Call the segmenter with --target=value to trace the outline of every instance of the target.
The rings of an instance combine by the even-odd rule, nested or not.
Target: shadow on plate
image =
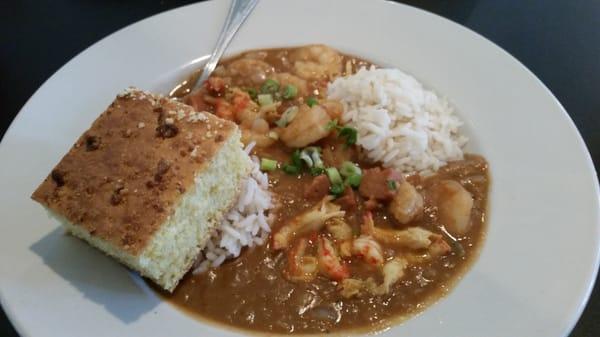
[[[76,288],[88,299],[102,306],[110,313],[126,324],[135,321],[144,314],[151,311],[162,301],[144,283],[142,279],[128,270],[124,267],[80,240],[64,233],[63,228],[57,228],[32,245],[30,249],[41,258],[50,268]]]

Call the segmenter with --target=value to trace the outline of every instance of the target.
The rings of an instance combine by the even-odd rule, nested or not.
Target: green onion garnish
[[[355,174],[347,177],[344,183],[346,184],[344,185],[350,186],[354,188],[358,188],[360,185],[362,179],[362,175],[356,174]]]
[[[305,148],[300,152],[300,156],[302,160],[306,163],[307,167],[311,168],[316,167],[320,168],[324,168],[324,166],[320,156],[321,149],[319,147],[315,146],[310,146]]]
[[[256,100],[257,98],[258,93],[256,89],[252,88],[247,88],[246,91],[249,95],[252,98],[250,99]]]
[[[340,196],[344,192],[345,188],[343,184],[332,184],[332,186],[330,188],[331,195],[332,194],[336,196]]]
[[[276,169],[277,167],[277,162],[278,161],[267,158],[262,158],[260,164],[260,169],[263,171],[272,171]]]
[[[395,180],[388,180],[387,183],[388,188],[391,190],[396,190],[397,188],[397,184]]]
[[[336,118],[335,120],[330,121],[326,124],[326,128],[328,131],[333,130],[337,130],[338,126],[338,122]]]
[[[284,165],[283,165],[282,169],[285,173],[290,174],[292,175],[297,174],[300,172],[300,168],[299,167],[292,164],[286,164]]]
[[[273,94],[277,92],[278,92],[280,86],[278,82],[274,80],[270,79],[267,79],[263,84],[260,89],[261,93],[266,94]]]
[[[344,161],[341,166],[339,172],[340,170],[340,174],[344,177],[348,177],[354,175],[361,175],[361,169],[355,164],[349,161]]]
[[[309,153],[308,153],[304,150],[303,149],[300,153],[300,158],[303,160],[307,167],[313,167],[313,162],[311,157]]]
[[[301,168],[302,164],[302,160],[300,157],[300,150],[296,149],[292,154],[291,159],[291,163],[299,169]]]
[[[313,107],[313,106],[318,104],[318,100],[314,97],[310,96],[312,97],[307,98],[306,102],[309,107]]]
[[[345,138],[345,142],[347,146],[355,144],[357,140],[358,134],[357,129],[350,127],[343,127],[339,126],[337,120],[334,120],[327,123],[326,128],[328,130],[336,130],[338,137]]]
[[[295,106],[291,106],[284,111],[279,120],[278,120],[274,123],[279,127],[285,127],[294,119],[297,114],[299,109]]]
[[[292,99],[297,96],[298,90],[296,86],[287,84],[283,89],[282,97],[285,99]]]
[[[346,145],[352,145],[356,143],[357,139],[357,130],[351,127],[342,127],[337,136],[345,138]]]
[[[271,94],[259,94],[257,97],[259,105],[261,106],[265,106],[273,104],[273,98]]]
[[[342,185],[343,183],[343,181],[338,171],[335,167],[328,167],[330,168],[326,168],[325,171],[332,185]]]
[[[323,174],[325,171],[326,170],[322,167],[311,167],[309,170],[311,175],[313,176],[317,176]]]

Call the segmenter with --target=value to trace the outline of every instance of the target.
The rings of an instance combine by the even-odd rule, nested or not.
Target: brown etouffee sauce
[[[452,248],[450,254],[409,264],[404,275],[386,295],[345,298],[340,295],[339,283],[320,275],[312,282],[291,282],[283,276],[287,267],[287,251],[275,251],[271,240],[265,245],[243,250],[240,256],[204,273],[196,275],[189,273],[172,294],[162,294],[170,301],[186,311],[203,318],[237,328],[259,332],[278,333],[326,333],[352,330],[362,332],[379,330],[417,313],[447,293],[475,259],[484,238],[489,179],[487,163],[483,157],[469,154],[462,160],[451,162],[426,178],[414,173],[404,176],[424,197],[423,217],[406,225],[399,224],[384,206],[373,210],[374,223],[378,227],[398,230],[418,226],[443,236]],[[472,195],[474,202],[470,217],[470,228],[466,234],[455,238],[448,235],[438,218],[438,211],[430,188],[444,179],[457,181]],[[269,173],[270,189],[279,203],[271,232],[275,233],[293,217],[315,205],[318,201],[305,198],[304,191],[314,177],[307,173],[292,176],[278,169]],[[257,57],[271,65],[275,72],[292,72],[291,64],[285,60],[294,48],[253,51],[222,61],[221,70],[234,61],[246,57]],[[364,170],[378,165],[364,160],[359,150],[349,148],[332,135],[315,144],[356,162]],[[357,257],[344,258],[353,278],[374,277],[379,284],[382,280],[381,273]],[[289,162],[292,149],[277,141],[274,145],[253,151],[257,156],[274,159],[281,163]],[[358,207],[346,211],[344,218],[355,234],[361,231],[366,200],[356,192]],[[409,254],[416,257],[424,252],[412,250],[404,250],[381,244],[386,256]],[[322,98],[328,78],[310,82],[310,94]],[[350,60],[352,70],[371,63],[350,56],[342,55],[344,65]],[[246,87],[253,86],[248,78],[233,77],[228,85]],[[332,165],[338,159],[324,156],[325,164]],[[305,95],[285,104],[296,104],[305,100]],[[311,246],[308,252],[314,254],[315,248]]]

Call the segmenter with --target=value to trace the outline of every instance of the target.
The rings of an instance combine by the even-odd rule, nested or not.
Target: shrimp
[[[232,91],[232,96],[231,103],[222,97],[205,96],[202,98],[204,103],[210,104],[214,106],[216,115],[222,118],[234,121],[243,122],[249,119],[254,119],[257,115],[257,104],[251,100],[250,96],[246,93],[235,87]],[[195,106],[199,105],[196,98],[195,100],[191,100],[191,104]],[[210,78],[206,83],[210,83]],[[213,77],[212,79],[219,77]]]
[[[351,227],[344,221],[340,218],[333,218],[325,222],[328,233],[332,233],[333,238],[337,241],[343,241],[351,239],[353,235]]]
[[[249,79],[249,84],[258,85],[262,84],[267,78],[269,74],[274,72],[274,68],[267,63],[261,60],[249,58],[241,58],[230,63],[226,68],[225,73],[232,77],[240,78]]]
[[[474,201],[472,195],[461,185],[457,182],[452,180],[443,180],[434,186],[434,198],[437,202],[439,219],[449,232],[456,235],[463,235],[469,230],[471,222],[470,221],[471,212]]]
[[[329,135],[330,131],[328,130],[327,126],[331,119],[325,110],[321,107],[317,105],[311,108],[304,105],[299,108],[298,113],[289,125],[281,130],[280,135],[281,140],[289,147],[298,148],[304,147],[317,141]]]
[[[253,142],[255,143],[257,147],[265,148],[270,146],[278,140],[272,137],[268,134],[257,132],[247,128],[241,128],[242,133],[241,140],[243,144],[249,144]]]
[[[385,263],[382,270],[383,276],[383,283],[374,291],[380,295],[389,293],[391,286],[394,284],[404,276],[404,271],[408,265],[408,262],[404,259],[400,257],[395,257],[395,258]]]
[[[326,238],[321,236],[318,241],[317,252],[318,255],[319,269],[323,274],[333,280],[340,281],[350,276],[349,271],[347,266],[342,262],[331,241]]]
[[[208,79],[204,84],[208,91],[214,94],[218,95],[222,95],[224,92],[226,88],[226,83],[224,79],[220,77],[216,76],[212,76],[208,78]]]
[[[340,210],[340,206],[332,203],[333,197],[328,195],[310,209],[298,215],[293,218],[273,235],[273,249],[277,250],[287,248],[294,237],[308,232],[320,230],[327,220],[333,218],[345,216],[345,211]]]
[[[278,82],[283,87],[288,85],[292,85],[296,87],[298,91],[297,92],[297,97],[303,97],[309,94],[308,87],[306,80],[292,74],[288,73],[274,73],[268,77]]]
[[[315,278],[318,270],[318,262],[316,258],[312,256],[306,256],[305,253],[309,239],[301,238],[290,250],[288,253],[288,268],[285,274],[286,278],[292,281],[303,282],[310,282]]]
[[[339,101],[333,100],[326,100],[320,103],[320,104],[327,112],[332,120],[341,119],[341,118],[343,111],[343,106]]]
[[[401,257],[396,257],[384,264],[381,270],[383,275],[383,281],[379,286],[371,276],[365,280],[350,278],[343,279],[338,288],[342,296],[346,298],[363,295],[363,294],[368,293],[374,296],[379,296],[387,294],[390,292],[392,286],[400,280],[404,276],[404,272],[408,265],[408,261]]]
[[[402,181],[398,185],[396,192],[388,208],[390,212],[400,224],[406,224],[418,218],[422,215],[424,202],[422,197],[412,184],[411,184],[406,181]]]
[[[352,240],[347,240],[339,243],[338,246],[339,252],[341,257],[346,258],[351,257],[352,255],[352,248],[353,244]]]
[[[355,296],[359,296],[362,292],[365,286],[365,281],[358,279],[351,278],[347,278],[341,281],[339,286],[340,294],[345,298],[350,298]]]
[[[431,237],[437,235],[429,231],[419,227],[411,227],[404,230],[393,230],[383,229],[375,227],[371,213],[367,212],[364,217],[364,222],[361,229],[364,235],[370,235],[377,240],[383,243],[398,246],[416,249],[428,248],[432,242]]]
[[[253,121],[257,118],[262,117],[258,111],[258,105],[251,98],[248,93],[236,88],[232,90],[233,96],[231,105],[235,118],[239,124],[249,123],[247,122]]]
[[[366,263],[376,266],[382,265],[384,261],[383,251],[381,247],[378,242],[374,240],[371,236],[362,235],[353,241],[352,251],[354,255],[361,257],[365,260]]]
[[[436,235],[438,236],[435,236],[432,243],[428,248],[428,252],[431,257],[435,257],[442,256],[448,254],[452,250],[450,245],[443,239],[441,235]]]
[[[342,57],[338,52],[331,48],[324,45],[310,45],[298,49],[290,55],[290,60],[293,64],[294,73],[302,78],[310,80],[328,78],[340,74],[342,71]]]
[[[215,109],[215,115],[216,115],[224,119],[233,120],[234,120],[234,112],[232,108],[231,104],[224,99],[218,97],[215,101],[214,105]]]

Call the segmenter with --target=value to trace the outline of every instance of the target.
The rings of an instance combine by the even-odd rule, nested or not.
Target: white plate
[[[582,311],[597,271],[600,233],[598,183],[590,157],[578,132],[560,104],[536,77],[507,53],[475,33],[440,17],[406,6],[380,1],[301,1],[263,0],[235,39],[230,51],[321,42],[380,63],[392,65],[408,72],[451,100],[465,121],[473,150],[484,155],[490,162],[493,179],[488,237],[479,260],[450,294],[422,314],[389,331],[384,335],[425,336],[564,336],[569,332]],[[1,176],[0,299],[10,318],[22,336],[228,336],[236,333],[197,321],[158,299],[138,278],[113,261],[75,239],[63,236],[56,222],[48,218],[40,206],[30,200],[29,195],[71,145],[120,90],[130,85],[163,92],[198,62],[197,56],[209,53],[229,4],[222,1],[188,6],[146,19],[107,37],[77,56],[50,78],[26,104],[6,134],[0,147]]]

